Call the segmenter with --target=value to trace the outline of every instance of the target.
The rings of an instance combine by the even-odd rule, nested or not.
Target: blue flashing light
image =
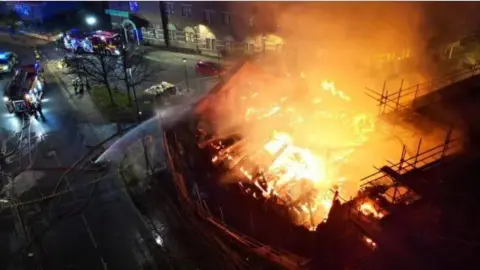
[[[7,59],[8,57],[9,56],[5,53],[0,53],[0,60]]]
[[[138,12],[139,7],[138,6],[138,2],[136,1],[129,1],[129,7],[131,12]]]

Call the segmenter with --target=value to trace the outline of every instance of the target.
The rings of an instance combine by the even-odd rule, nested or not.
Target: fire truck
[[[29,65],[23,66],[15,71],[15,73],[11,81],[6,86],[4,90],[4,96],[3,98],[7,108],[8,112],[12,114],[15,113],[19,114],[26,113],[32,114],[36,112],[36,109],[41,101],[44,93],[45,80],[42,74],[43,73],[40,67],[36,65]]]
[[[120,51],[119,49],[122,44],[122,37],[117,33],[110,32],[101,30],[93,32],[87,33],[83,33],[77,30],[72,30],[63,35],[63,42],[66,49],[73,52],[89,52],[87,53],[102,52],[111,55],[119,55]]]

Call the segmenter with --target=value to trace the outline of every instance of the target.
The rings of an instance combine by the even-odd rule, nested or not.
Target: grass
[[[112,90],[112,95],[115,105],[112,105],[108,91],[105,86],[96,86],[91,89],[91,95],[95,103],[104,116],[108,119],[113,122],[132,122],[136,121],[136,117],[135,108],[129,105],[128,97],[127,94],[120,91],[116,91]]]

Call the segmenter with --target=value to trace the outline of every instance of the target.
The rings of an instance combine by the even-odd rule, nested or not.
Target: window
[[[172,41],[176,41],[176,30],[169,30],[169,40]]]
[[[189,5],[183,5],[182,8],[182,16],[185,17],[191,17],[192,15],[192,7]]]
[[[246,51],[254,52],[253,51],[255,50],[255,46],[254,44],[246,43],[245,42],[245,47]]]
[[[136,1],[129,1],[129,8],[131,12],[138,12],[138,2]]]
[[[224,48],[226,52],[231,51],[232,43],[231,41],[225,41],[225,43]]]
[[[211,22],[212,13],[214,13],[210,10],[205,10],[204,13],[204,22],[208,24],[212,23]]]
[[[216,46],[216,40],[211,38],[207,38],[205,39],[206,43],[206,49],[215,50]]]
[[[165,3],[165,7],[167,15],[171,15],[174,14],[174,3]]]
[[[192,43],[196,41],[196,37],[195,33],[190,32],[186,32],[185,34],[185,38],[186,42],[190,42]]]
[[[230,25],[231,21],[231,15],[228,13],[223,13],[222,16],[222,23],[225,25]]]
[[[254,24],[255,18],[252,16],[249,17],[249,23],[248,21],[249,25],[250,26],[254,26]]]

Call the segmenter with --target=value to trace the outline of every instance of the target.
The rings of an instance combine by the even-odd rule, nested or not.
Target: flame
[[[342,99],[346,101],[350,101],[352,99],[342,91],[336,89],[335,84],[334,82],[325,80],[325,81],[322,82],[322,86],[323,90],[330,92],[332,95],[337,96]]]
[[[375,249],[377,248],[377,245],[371,238],[364,236],[363,239],[367,246],[374,250]]]
[[[380,219],[384,217],[384,214],[378,211],[375,207],[373,203],[373,202],[368,201],[363,203],[359,206],[359,211],[366,216],[372,216],[375,218]]]
[[[260,133],[267,138],[258,148],[245,146],[246,142],[237,142],[227,147],[220,140],[210,145],[216,152],[211,161],[216,164],[224,162],[231,168],[237,168],[246,181],[260,190],[259,194],[253,192],[251,188],[239,182],[244,191],[256,198],[260,196],[267,199],[273,199],[289,208],[295,217],[295,222],[313,230],[320,223],[326,220],[337,194],[348,196],[356,195],[358,188],[349,191],[344,188],[348,178],[339,172],[339,168],[348,161],[348,157],[355,152],[355,148],[367,142],[369,134],[375,130],[374,120],[368,115],[363,113],[352,113],[340,109],[343,105],[337,102],[347,103],[352,100],[350,96],[338,89],[333,81],[323,80],[314,91],[309,91],[307,98],[295,98],[293,93],[287,96],[280,94],[275,97],[264,97],[264,92],[256,91],[250,94],[244,94],[238,98],[244,107],[238,106],[238,113],[243,116],[242,123],[249,123],[244,127],[256,130],[247,134]],[[249,167],[247,160],[256,165]],[[274,129],[269,129],[270,125],[279,127]],[[365,204],[364,211],[371,209]],[[313,128],[313,132],[304,132]],[[306,77],[302,71],[301,78]]]

